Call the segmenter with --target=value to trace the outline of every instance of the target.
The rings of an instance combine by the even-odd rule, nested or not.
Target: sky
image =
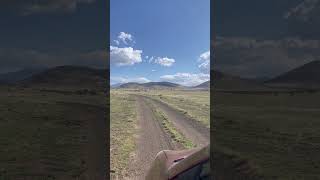
[[[209,80],[210,76],[209,70],[210,66],[210,0],[201,0],[197,1],[193,0],[134,0],[111,0],[110,5],[110,58],[111,84],[131,82],[138,82],[143,83],[153,81],[164,81],[176,83],[187,86],[194,86]]]
[[[215,46],[214,68],[228,74],[239,76],[245,78],[273,78],[295,68],[315,60],[320,60],[320,0],[244,0],[240,1],[230,0],[225,0],[221,1],[216,1],[212,10],[215,24],[211,25],[215,28],[215,33],[216,41],[214,42]]]
[[[52,67],[62,65],[71,65],[86,66],[98,68],[107,68],[107,56],[108,28],[107,18],[108,14],[105,0],[43,0],[39,1],[29,0],[2,0],[0,4],[0,73],[16,71],[27,68],[35,68]]]
[[[152,81],[168,81],[175,82],[185,85],[193,85],[209,79],[208,69],[210,62],[209,54],[210,24],[210,0],[111,0],[110,24],[108,24],[107,0],[1,0],[0,5],[0,74],[35,67],[52,67],[62,65],[78,65],[99,68],[109,68],[107,60],[109,56],[107,50],[113,48],[110,55],[111,65],[111,83],[135,81],[143,82]],[[320,0],[246,0],[240,1],[225,0],[216,2],[212,10],[215,24],[211,26],[214,30],[212,35],[216,37],[214,62],[213,67],[227,73],[247,78],[273,77],[314,60],[320,60],[320,17]],[[109,39],[111,43],[109,48],[108,43]]]

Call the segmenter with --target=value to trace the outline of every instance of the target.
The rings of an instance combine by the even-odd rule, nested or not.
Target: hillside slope
[[[95,69],[87,67],[77,66],[61,66],[52,68],[42,72],[34,75],[18,83],[25,85],[32,86],[61,86],[82,87],[103,87],[107,84],[107,80],[108,74],[107,70],[101,69]]]

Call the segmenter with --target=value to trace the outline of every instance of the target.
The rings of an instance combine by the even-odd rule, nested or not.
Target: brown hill
[[[129,82],[131,83],[126,83],[119,86],[119,88],[123,88],[140,89],[149,88],[164,89],[179,88],[183,87],[181,85],[169,82],[155,82],[141,83]]]
[[[212,70],[211,73],[211,74],[213,77],[213,86],[215,90],[237,91],[255,91],[266,90],[269,89],[262,84],[264,83],[258,83],[260,82],[251,79],[247,79],[236,76],[230,75],[216,70]]]
[[[86,87],[90,88],[99,87],[104,87],[107,85],[108,71],[104,69],[95,69],[87,67],[77,66],[58,66],[60,67],[55,67],[34,75],[18,83],[29,86],[53,86],[76,87]]]
[[[312,87],[319,88],[320,86],[320,61],[313,61],[311,62],[303,65],[283,74],[265,82],[267,84],[271,86],[296,87],[299,88],[314,88]]]
[[[205,89],[210,89],[210,81],[206,81],[206,82],[200,84],[194,87],[194,88]]]

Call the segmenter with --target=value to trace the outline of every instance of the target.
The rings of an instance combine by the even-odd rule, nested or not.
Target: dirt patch
[[[137,139],[137,147],[135,156],[134,161],[130,164],[129,169],[132,173],[131,179],[144,179],[145,175],[156,155],[159,151],[164,150],[171,150],[175,149],[175,145],[172,142],[170,138],[162,128],[161,125],[154,115],[152,110],[143,98],[144,97],[136,96],[137,100],[138,114],[138,121],[139,131]]]
[[[160,110],[165,113],[169,121],[171,121],[175,127],[180,132],[189,139],[197,146],[203,146],[208,144],[210,135],[208,128],[198,122],[192,120],[163,103],[146,97],[136,95],[136,101],[138,109],[138,115],[137,113],[139,131],[138,129],[136,148],[137,146],[135,153],[132,157],[132,161],[129,166],[131,177],[127,179],[136,179],[140,180],[143,179],[157,153],[163,150],[179,150],[184,148],[182,145],[174,141],[166,131],[153,110],[152,107],[154,107]]]
[[[174,125],[177,129],[180,132],[188,139],[192,141],[194,145],[200,146],[204,146],[209,144],[210,140],[210,129],[205,126],[198,121],[192,119],[186,116],[182,113],[170,107],[166,104],[162,102],[148,97],[143,97],[148,99],[152,102],[167,115],[169,119]]]

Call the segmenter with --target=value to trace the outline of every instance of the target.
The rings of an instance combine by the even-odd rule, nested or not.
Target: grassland
[[[102,109],[105,102],[102,102],[103,93],[90,96],[82,95],[43,92],[38,89],[11,87],[3,87],[0,87],[0,178],[14,179],[25,178],[37,179],[42,178],[52,179],[61,177],[72,179],[79,177],[88,169],[88,155],[86,150],[88,143],[88,119],[93,118],[89,115],[99,111],[94,107],[101,105]]]
[[[111,140],[110,155],[111,159],[110,162],[111,166],[112,178],[130,177],[127,171],[128,164],[130,161],[130,155],[134,152],[135,148],[135,139],[137,119],[137,114],[136,110],[134,97],[124,92],[117,91],[111,90],[111,99],[110,103],[111,107],[111,123],[110,130]]]
[[[139,99],[137,95],[147,96],[164,102],[175,109],[179,111],[185,112],[186,115],[192,115],[193,118],[201,119],[201,122],[207,122],[209,125],[209,92],[191,92],[164,90],[148,90],[148,91],[133,89],[115,89],[111,91],[111,147],[110,151],[111,157],[111,175],[113,179],[120,178],[130,177],[131,166],[130,162],[135,159],[134,156],[137,151],[140,152],[143,147],[137,147],[136,140],[137,135],[143,127],[137,127],[138,123],[137,118],[138,112],[137,102],[141,102],[145,101],[148,105],[145,107],[140,109],[143,117],[147,117],[149,122],[151,120],[153,115],[159,121],[164,131],[159,129],[160,132],[154,132],[154,134],[161,133],[167,134],[172,139],[162,139],[161,142],[169,140],[178,147],[184,149],[195,147],[195,145],[176,129],[173,123],[168,118],[166,114],[158,108],[156,106],[149,98],[143,98],[138,101],[135,100]],[[145,157],[152,161],[154,156],[160,151],[165,149],[158,149],[152,156]],[[145,142],[151,144],[151,146],[162,147],[162,144],[157,144],[157,142]],[[148,108],[151,108],[152,115],[148,114]],[[155,122],[148,125],[150,125],[158,127]],[[184,107],[179,105],[184,103]],[[196,112],[195,107],[197,110],[202,112]],[[151,147],[151,151],[155,151]]]
[[[132,93],[136,93],[151,97],[155,99],[159,100],[167,104],[171,107],[177,110],[182,112],[187,116],[202,123],[209,128],[210,126],[210,92],[208,91],[199,91],[193,90],[195,91],[187,90],[150,90],[146,91],[140,90],[142,91],[134,92],[130,92]]]
[[[247,160],[267,179],[279,179],[283,180],[306,179],[320,179],[320,123],[319,119],[320,115],[320,100],[320,93],[313,94],[307,93],[291,95],[289,94],[270,95],[266,94],[261,95],[249,94],[239,94],[221,93],[217,92],[214,96],[213,112],[214,116],[213,127],[212,125],[214,146],[218,150],[231,152],[243,159]]]

